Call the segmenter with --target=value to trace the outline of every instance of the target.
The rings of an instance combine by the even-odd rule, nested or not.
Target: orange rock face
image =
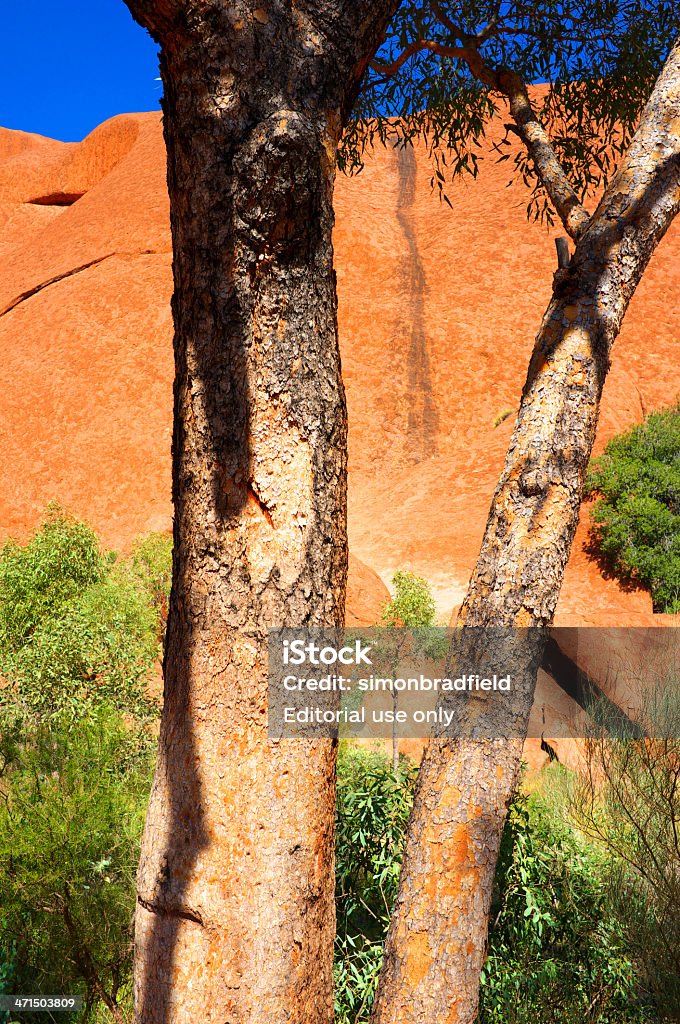
[[[508,171],[489,154],[477,179],[458,183],[449,193],[454,209],[439,203],[429,188],[430,169],[422,153],[377,150],[358,178],[337,180],[335,239],[341,343],[350,417],[349,531],[353,555],[349,614],[353,622],[376,620],[387,593],[383,585],[397,568],[409,568],[431,580],[443,617],[459,602],[474,562],[513,423],[512,413],[495,428],[496,417],[517,408],[532,344],[548,299],[555,262],[553,234],[526,220],[522,185],[506,188]],[[0,342],[5,385],[0,394],[1,534],[21,537],[34,528],[45,505],[53,498],[93,523],[108,545],[125,548],[137,534],[169,527],[172,394],[171,254],[163,140],[158,114],[121,115],[105,123],[78,145],[0,129]],[[671,230],[657,252],[634,299],[617,346],[603,400],[597,451],[618,431],[674,399],[680,389],[679,225]],[[578,534],[558,608],[558,621],[621,624],[653,620],[647,594],[624,592],[615,581],[605,580],[584,552],[586,520]]]

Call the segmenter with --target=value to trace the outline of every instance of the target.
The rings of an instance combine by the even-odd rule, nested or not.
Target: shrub
[[[0,702],[41,718],[69,713],[73,718],[86,713],[94,703],[104,701],[122,711],[149,714],[154,710],[146,694],[145,683],[158,656],[158,615],[146,592],[129,568],[112,553],[102,551],[94,530],[51,505],[41,527],[24,547],[11,540],[0,551],[0,673],[6,682],[0,693]]]
[[[634,1022],[653,1019],[649,1006],[641,1000],[639,983],[619,927],[608,905],[604,858],[592,847],[579,840],[570,826],[557,818],[540,798],[518,795],[511,804],[501,844],[491,908],[488,953],[481,980],[480,1024],[525,1024],[540,1022]]]
[[[4,946],[0,943],[0,994],[10,994],[13,982],[14,975],[15,953],[15,944],[12,941]],[[8,1024],[10,1016],[7,1011],[0,1011],[0,1024]],[[4,928],[4,919],[0,917],[0,934],[1,936]]]
[[[380,625],[386,628],[381,632],[380,639],[373,641],[374,657],[379,658],[379,664],[374,663],[374,669],[393,677],[397,675],[400,661],[407,653],[434,656],[443,655],[444,630],[435,628],[436,607],[429,583],[425,579],[407,571],[400,570],[395,573],[392,579],[394,597],[383,606]],[[395,717],[392,726],[392,749],[393,773],[398,777],[399,748],[398,725]],[[392,693],[393,711],[398,712],[399,694],[396,690]]]
[[[650,415],[644,423],[613,439],[599,458],[593,462],[586,483],[586,493],[600,495],[591,513],[593,523],[592,546],[612,572],[623,580],[641,585],[651,592],[655,611],[680,612],[680,403],[668,410]]]
[[[170,534],[155,532],[137,540],[128,563],[132,577],[145,593],[152,606],[157,612],[159,624],[159,639],[164,642],[172,576],[172,559],[173,541]]]
[[[400,761],[396,778],[388,760],[382,753],[362,748],[342,745],[338,762],[336,848],[336,888],[337,930],[335,950],[336,1024],[348,1024],[367,1020],[382,960],[384,939],[397,889],[405,831],[413,797],[416,769],[404,760]]]
[[[399,570],[394,575],[392,581],[395,592],[394,596],[382,609],[381,623],[384,627],[396,629],[404,627],[428,629],[434,625],[436,608],[429,584],[426,580],[408,571]]]
[[[166,585],[167,545],[153,537],[139,543],[128,561],[102,549],[94,530],[52,505],[41,527],[24,546],[10,540],[0,551],[0,928],[0,990],[83,994],[86,1002],[82,1018],[101,1023],[124,1020],[121,1002],[129,1001],[136,866],[155,750],[150,724],[159,710],[147,693],[146,683],[159,652],[159,594]],[[53,1019],[44,1013],[34,1019]]]
[[[515,797],[505,827],[494,888],[488,955],[481,979],[480,1024],[554,1024],[573,1021],[603,1024],[633,1024],[654,1019],[640,992],[633,964],[625,949],[621,929],[609,908],[604,858],[582,840],[540,797]],[[416,769],[402,761],[396,780],[384,755],[350,747],[341,751],[338,775],[338,813],[336,859],[336,888],[338,933],[336,943],[336,1021],[340,1024],[362,1024],[368,1020],[382,959],[382,950],[396,893],[406,827],[414,792]]]
[[[72,723],[63,722],[35,725],[29,732],[8,720],[1,721],[3,768],[0,791],[0,961],[9,960],[12,967],[11,985],[14,991],[84,995],[87,1011],[103,1000],[115,1017],[119,995],[130,975],[132,955],[132,920],[135,903],[135,877],[145,806],[151,782],[154,747],[146,731],[129,727],[116,712],[101,706]],[[34,1019],[50,1019],[43,1012]]]
[[[640,968],[641,974],[663,1015],[670,1020],[680,1020],[680,705],[676,681],[653,695],[646,710],[661,737],[640,739],[619,734],[616,739],[601,733],[590,736],[585,743],[585,758],[589,769],[571,795],[571,808],[582,830],[607,852],[611,901],[627,943]]]

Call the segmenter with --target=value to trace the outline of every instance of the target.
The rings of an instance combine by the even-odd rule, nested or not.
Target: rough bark
[[[680,45],[676,44],[656,85],[631,145],[577,247],[568,269],[557,273],[553,296],[538,334],[505,466],[492,503],[480,554],[460,616],[462,628],[484,626],[533,626],[524,645],[512,712],[518,737],[525,733],[544,634],[555,608],[578,519],[583,483],[595,435],[599,403],[613,345],[629,302],[653,252],[680,207]],[[476,1017],[480,971],[484,960],[492,883],[507,806],[517,779],[523,740],[436,738],[429,745],[422,765],[408,834],[398,897],[386,945],[384,963],[372,1017],[373,1024],[468,1024]]]
[[[131,11],[160,44],[174,259],[175,399],[173,444],[174,564],[164,667],[165,693],[157,768],[146,821],[138,880],[135,951],[135,1018],[138,1024],[277,1022],[312,1024],[332,1021],[334,775],[334,743],[267,739],[267,627],[342,624],[346,573],[346,413],[337,342],[335,278],[332,266],[332,192],[338,136],[365,67],[379,42],[397,0],[297,1],[280,0],[127,0]]]

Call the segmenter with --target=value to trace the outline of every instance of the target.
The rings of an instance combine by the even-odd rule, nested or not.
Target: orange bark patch
[[[463,880],[469,879],[474,886],[478,878],[478,870],[474,862],[472,844],[466,823],[457,825],[451,837],[442,837],[437,833],[424,836],[429,854],[429,869],[426,874],[425,891],[427,898],[433,901],[456,895],[461,890]]]
[[[473,867],[472,848],[471,840],[469,834],[468,829],[465,823],[461,823],[456,828],[449,847],[450,852],[446,859],[448,872],[454,872],[459,873],[461,869]]]
[[[534,625],[534,619],[533,612],[523,607],[517,614],[514,623],[517,628],[528,627]]]
[[[432,962],[432,956],[427,933],[417,933],[408,941],[407,950],[408,948],[407,959],[409,980],[415,986],[419,985],[427,974]]]

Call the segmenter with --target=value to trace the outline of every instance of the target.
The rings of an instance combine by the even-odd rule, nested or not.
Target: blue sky
[[[158,109],[162,83],[157,82],[157,47],[145,31],[134,22],[123,0],[16,0],[4,0],[0,33],[0,126],[33,132],[68,141],[79,141],[100,122],[117,113]]]

